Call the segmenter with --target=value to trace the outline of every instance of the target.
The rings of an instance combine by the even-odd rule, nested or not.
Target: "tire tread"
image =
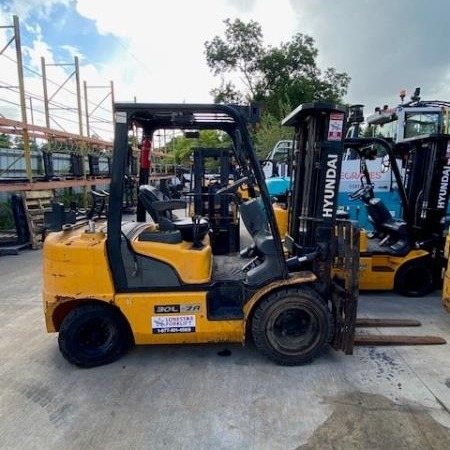
[[[109,364],[120,358],[131,345],[130,333],[123,318],[110,306],[97,303],[87,303],[77,307],[68,314],[63,321],[59,331],[58,342],[60,351],[65,359],[71,363],[79,367],[86,368]],[[112,351],[97,360],[92,359],[86,360],[75,353],[70,348],[74,345],[70,341],[71,327],[76,326],[77,321],[87,315],[94,315],[96,314],[107,315],[114,321],[117,328],[118,340]]]
[[[266,297],[257,305],[252,318],[252,334],[255,345],[258,350],[269,359],[279,365],[288,366],[304,365],[310,362],[321,354],[325,349],[331,338],[333,326],[331,315],[323,299],[311,288],[304,286],[301,287],[281,289],[270,294]],[[264,318],[267,308],[273,303],[278,301],[288,295],[300,295],[309,299],[317,308],[321,309],[326,318],[325,329],[325,335],[323,340],[323,344],[317,347],[305,357],[290,357],[281,354],[267,344],[264,334],[260,329],[260,325]]]

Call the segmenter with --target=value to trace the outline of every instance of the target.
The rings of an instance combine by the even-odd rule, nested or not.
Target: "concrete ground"
[[[66,362],[58,351],[56,334],[46,334],[40,296],[41,280],[41,251],[26,251],[17,256],[0,256],[0,449],[89,449],[254,450],[335,449],[450,449],[450,346],[382,347],[357,347],[352,357],[330,351],[307,366],[290,368],[276,366],[258,353],[253,346],[223,345],[139,347],[134,349],[116,363],[93,369],[79,369]],[[440,291],[421,299],[402,298],[391,294],[363,294],[360,298],[360,316],[419,319],[423,327],[402,331],[411,334],[440,335],[450,341],[450,317],[440,305]],[[399,331],[377,329],[376,333]]]

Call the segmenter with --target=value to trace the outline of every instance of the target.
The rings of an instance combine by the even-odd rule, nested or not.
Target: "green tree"
[[[13,140],[13,144],[14,148],[20,149],[24,149],[24,141],[22,136],[18,135],[19,136],[15,136]]]
[[[262,78],[262,74],[259,64],[260,59],[264,56],[264,49],[262,43],[263,38],[261,26],[256,21],[251,21],[247,24],[238,19],[232,22],[228,18],[224,22],[226,26],[225,33],[225,40],[216,35],[212,41],[205,42],[205,51],[207,64],[216,76],[228,72],[230,73],[237,72],[249,93],[244,96],[249,100],[256,97],[259,90],[259,84]],[[222,87],[214,91],[216,98],[222,98],[227,101],[235,100],[236,96],[242,96],[232,81],[222,83]],[[231,99],[227,97],[231,92]]]
[[[368,125],[363,128],[362,127],[361,136],[364,137],[373,137],[375,133],[375,126],[371,124],[368,124]]]
[[[211,92],[216,102],[234,102],[238,99],[260,102],[265,112],[281,119],[283,112],[280,108],[280,100],[291,109],[303,102],[316,101],[342,102],[342,97],[346,94],[351,78],[345,73],[338,72],[333,68],[329,68],[322,72],[317,66],[318,51],[312,37],[298,32],[289,42],[281,43],[279,47],[264,47],[262,29],[257,22],[251,21],[247,24],[238,19],[232,21],[225,19],[225,38],[216,36],[210,41],[205,42],[206,61],[213,73],[222,77],[222,85]],[[244,87],[242,93],[231,80],[225,81],[225,74],[239,78]]]
[[[198,138],[188,138],[183,135],[177,136],[170,140],[162,150],[166,152],[166,161],[177,164],[185,164],[189,163],[189,158],[194,147],[229,147],[231,144],[229,137],[223,133],[213,130],[200,130]]]
[[[264,113],[261,119],[260,125],[257,131],[254,135],[254,140],[258,157],[260,159],[266,159],[268,155],[278,141],[282,140],[291,139],[293,138],[293,128],[282,126],[279,118],[269,113]],[[280,101],[278,107],[285,117],[289,112],[288,105]]]
[[[12,144],[10,135],[8,135],[4,133],[3,133],[1,134],[0,135],[0,148],[11,148],[11,146]]]

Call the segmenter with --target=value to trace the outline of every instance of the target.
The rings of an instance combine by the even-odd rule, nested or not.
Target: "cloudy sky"
[[[108,90],[92,86],[107,86],[113,79],[116,100],[151,102],[211,102],[210,90],[219,85],[220,79],[213,76],[205,64],[204,42],[218,35],[223,36],[225,19],[255,20],[261,24],[266,45],[278,45],[299,32],[311,35],[315,39],[319,54],[318,62],[321,68],[332,67],[348,73],[352,79],[346,102],[366,104],[366,115],[377,105],[398,103],[398,91],[404,87],[410,95],[416,86],[422,87],[422,98],[450,100],[450,29],[448,22],[450,15],[450,1],[444,0],[168,0],[161,1],[135,0],[131,2],[107,0],[0,0],[0,26],[12,25],[12,14],[18,15],[20,21],[25,68],[27,94],[32,97],[33,119],[35,123],[43,123],[41,64],[40,58],[44,56],[47,64],[73,62],[74,54],[80,57],[81,79],[87,81],[91,111],[108,94]],[[7,117],[17,118],[17,80],[14,47],[10,45],[0,56],[0,113]],[[75,107],[73,76],[53,99],[57,104],[52,112],[52,126],[74,131],[75,120],[62,123],[67,111],[58,107]],[[51,96],[73,71],[71,66],[61,67],[48,65],[47,71]],[[91,128],[101,136],[106,131],[107,126],[100,122],[110,114],[110,100],[108,97],[95,112]],[[0,47],[4,48],[11,36],[11,30],[3,27],[0,31]]]

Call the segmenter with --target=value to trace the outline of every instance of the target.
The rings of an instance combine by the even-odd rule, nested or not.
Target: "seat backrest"
[[[375,227],[376,228],[380,226],[384,223],[392,221],[393,217],[389,211],[386,206],[381,200],[380,198],[372,198],[366,203],[368,215],[372,222]]]
[[[397,252],[407,251],[409,247],[409,230],[405,221],[401,219],[395,219],[382,201],[378,198],[372,198],[366,203],[369,219],[373,225],[375,230],[389,236],[391,240],[397,241],[398,245],[395,246],[391,245],[391,249]]]
[[[182,240],[194,242],[194,248],[200,248],[204,246],[200,243],[209,231],[210,226],[208,220],[204,218],[199,219],[195,223],[191,218],[181,219],[172,214],[172,210],[185,208],[187,203],[183,200],[173,200],[158,189],[149,185],[142,185],[139,189],[139,199],[155,223],[158,223],[160,231],[173,231],[178,230],[181,234]]]
[[[139,199],[144,207],[151,217],[154,222],[159,222],[160,216],[152,205],[153,202],[158,201],[168,201],[171,199],[161,191],[153,186],[149,185],[143,185],[139,187]]]
[[[259,199],[252,199],[242,204],[241,204],[239,209],[240,211],[241,217],[251,237],[254,238],[258,234],[265,235],[268,230],[268,223],[267,218],[264,214],[262,210],[262,205]]]

